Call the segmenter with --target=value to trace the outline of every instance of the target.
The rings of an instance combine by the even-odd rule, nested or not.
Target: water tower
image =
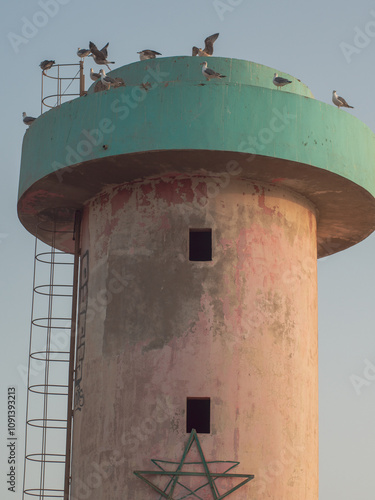
[[[48,243],[47,224],[57,228],[53,245],[60,250],[80,257],[80,277],[74,289],[79,296],[75,370],[70,392],[74,402],[71,465],[71,499],[208,498],[314,500],[318,499],[318,393],[317,258],[343,250],[366,238],[375,229],[375,137],[368,127],[346,112],[316,100],[304,84],[286,74],[294,83],[278,91],[272,84],[274,69],[246,61],[212,57],[208,65],[227,77],[207,82],[201,72],[201,58],[172,57],[139,62],[116,69],[110,76],[122,78],[127,86],[96,92],[93,85],[86,95],[46,112],[26,131],[23,146],[18,208],[20,219],[26,229]],[[233,490],[242,480],[225,472],[231,463],[238,465],[230,472],[255,475],[253,480]],[[167,471],[191,471],[195,466],[205,474],[168,475]]]

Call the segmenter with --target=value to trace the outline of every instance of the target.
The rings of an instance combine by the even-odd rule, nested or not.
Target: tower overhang
[[[94,84],[85,95],[43,114],[26,132],[23,144],[18,207],[19,218],[28,230],[34,234],[37,218],[58,218],[71,227],[74,212],[108,186],[155,176],[213,175],[221,177],[224,183],[234,177],[254,180],[284,187],[308,198],[315,206],[318,218],[318,255],[322,257],[347,248],[368,236],[375,229],[375,136],[367,126],[348,113],[314,99],[308,87],[286,74],[294,83],[278,91],[272,84],[274,69],[247,61],[212,57],[209,64],[227,77],[207,82],[201,72],[201,58],[187,57],[170,57],[139,62],[124,66],[112,72],[111,76],[123,78],[127,86],[96,93]],[[70,243],[61,241],[61,248],[70,251]]]

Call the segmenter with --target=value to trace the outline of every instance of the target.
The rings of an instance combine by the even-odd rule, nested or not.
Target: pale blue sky
[[[349,0],[314,1],[222,0],[229,8],[220,14],[220,2],[213,0],[171,0],[126,2],[115,0],[49,0],[54,7],[47,16],[38,16],[47,0],[20,0],[3,5],[1,20],[2,88],[1,96],[2,126],[1,142],[2,160],[0,191],[0,249],[1,283],[0,291],[2,354],[0,365],[0,453],[0,498],[17,500],[21,499],[25,389],[18,368],[27,363],[30,317],[34,240],[19,223],[16,214],[17,189],[22,141],[25,129],[21,116],[23,110],[36,117],[40,111],[40,60],[53,59],[60,63],[76,62],[76,47],[86,47],[90,39],[102,46],[109,40],[109,55],[117,67],[137,60],[137,51],[151,47],[166,56],[190,54],[191,46],[201,44],[206,36],[216,32],[221,34],[215,46],[215,55],[250,60],[287,72],[307,84],[317,99],[330,104],[333,88],[356,108],[349,111],[375,131],[375,100],[373,96],[375,75],[375,4],[368,0],[357,2]],[[375,403],[375,374],[366,369],[366,359],[375,364],[375,235],[353,248],[319,262],[320,420],[320,500],[374,500]],[[18,393],[18,493],[7,493],[5,473],[6,445],[6,388],[16,384]],[[353,376],[362,377],[366,384],[356,391],[352,384]],[[25,23],[34,21],[43,26],[25,32]]]

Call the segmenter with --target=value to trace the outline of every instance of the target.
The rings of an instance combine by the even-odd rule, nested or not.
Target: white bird
[[[339,110],[341,106],[342,107],[350,108],[354,109],[353,106],[350,106],[343,97],[337,95],[336,91],[334,89],[332,96],[332,101],[338,108]]]
[[[116,81],[112,78],[106,75],[105,71],[102,69],[99,70],[101,82],[108,88],[110,88],[110,86],[116,84]]]
[[[45,60],[41,62],[40,65],[39,65],[43,72],[51,68],[55,63],[55,61],[53,60]]]
[[[226,76],[227,75],[223,75],[207,67],[207,62],[203,62],[202,64],[201,62],[202,69],[202,73],[206,78],[208,80],[215,78],[225,78]]]
[[[84,49],[78,48],[77,52],[77,56],[81,58],[87,57],[91,53],[90,49]]]
[[[219,33],[217,33],[210,36],[205,39],[205,47],[203,50],[194,46],[193,45],[192,52],[192,56],[197,56],[197,55],[202,57],[207,56],[212,56],[213,52],[213,45],[219,35]]]
[[[97,47],[94,43],[90,41],[89,43],[89,47],[91,52],[90,57],[91,55],[94,59],[95,63],[99,65],[106,65],[110,71],[109,63],[110,64],[115,64],[115,62],[112,62],[107,60],[108,54],[107,48],[109,44],[108,42],[100,51],[99,51]]]
[[[146,60],[155,58],[158,55],[162,55],[162,54],[156,51],[148,49],[146,49],[139,52],[137,52],[140,56],[140,60]]]
[[[29,126],[36,120],[36,118],[29,116],[26,115],[26,112],[24,112],[22,113],[23,119],[24,124],[25,124]]]
[[[290,81],[287,79],[278,76],[278,73],[274,73],[273,84],[278,87],[282,87],[288,84],[292,83],[292,81]]]
[[[99,73],[95,73],[91,67],[90,70],[90,78],[94,81],[96,81],[101,78],[101,74]]]

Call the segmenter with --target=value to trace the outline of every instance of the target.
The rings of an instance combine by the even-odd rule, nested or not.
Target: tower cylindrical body
[[[254,474],[255,479],[232,494],[237,499],[262,498],[292,500],[316,500],[318,496],[318,359],[317,355],[316,218],[313,206],[303,197],[284,188],[233,177],[172,175],[127,183],[104,191],[85,207],[82,224],[82,270],[73,451],[73,498],[123,498],[137,500],[160,497],[133,474],[134,469],[153,470],[152,458],[179,462],[187,439],[187,402],[189,398],[210,398],[209,432],[198,434],[207,460],[240,461],[235,472]],[[191,260],[192,234],[201,231],[209,235],[212,257]]]

